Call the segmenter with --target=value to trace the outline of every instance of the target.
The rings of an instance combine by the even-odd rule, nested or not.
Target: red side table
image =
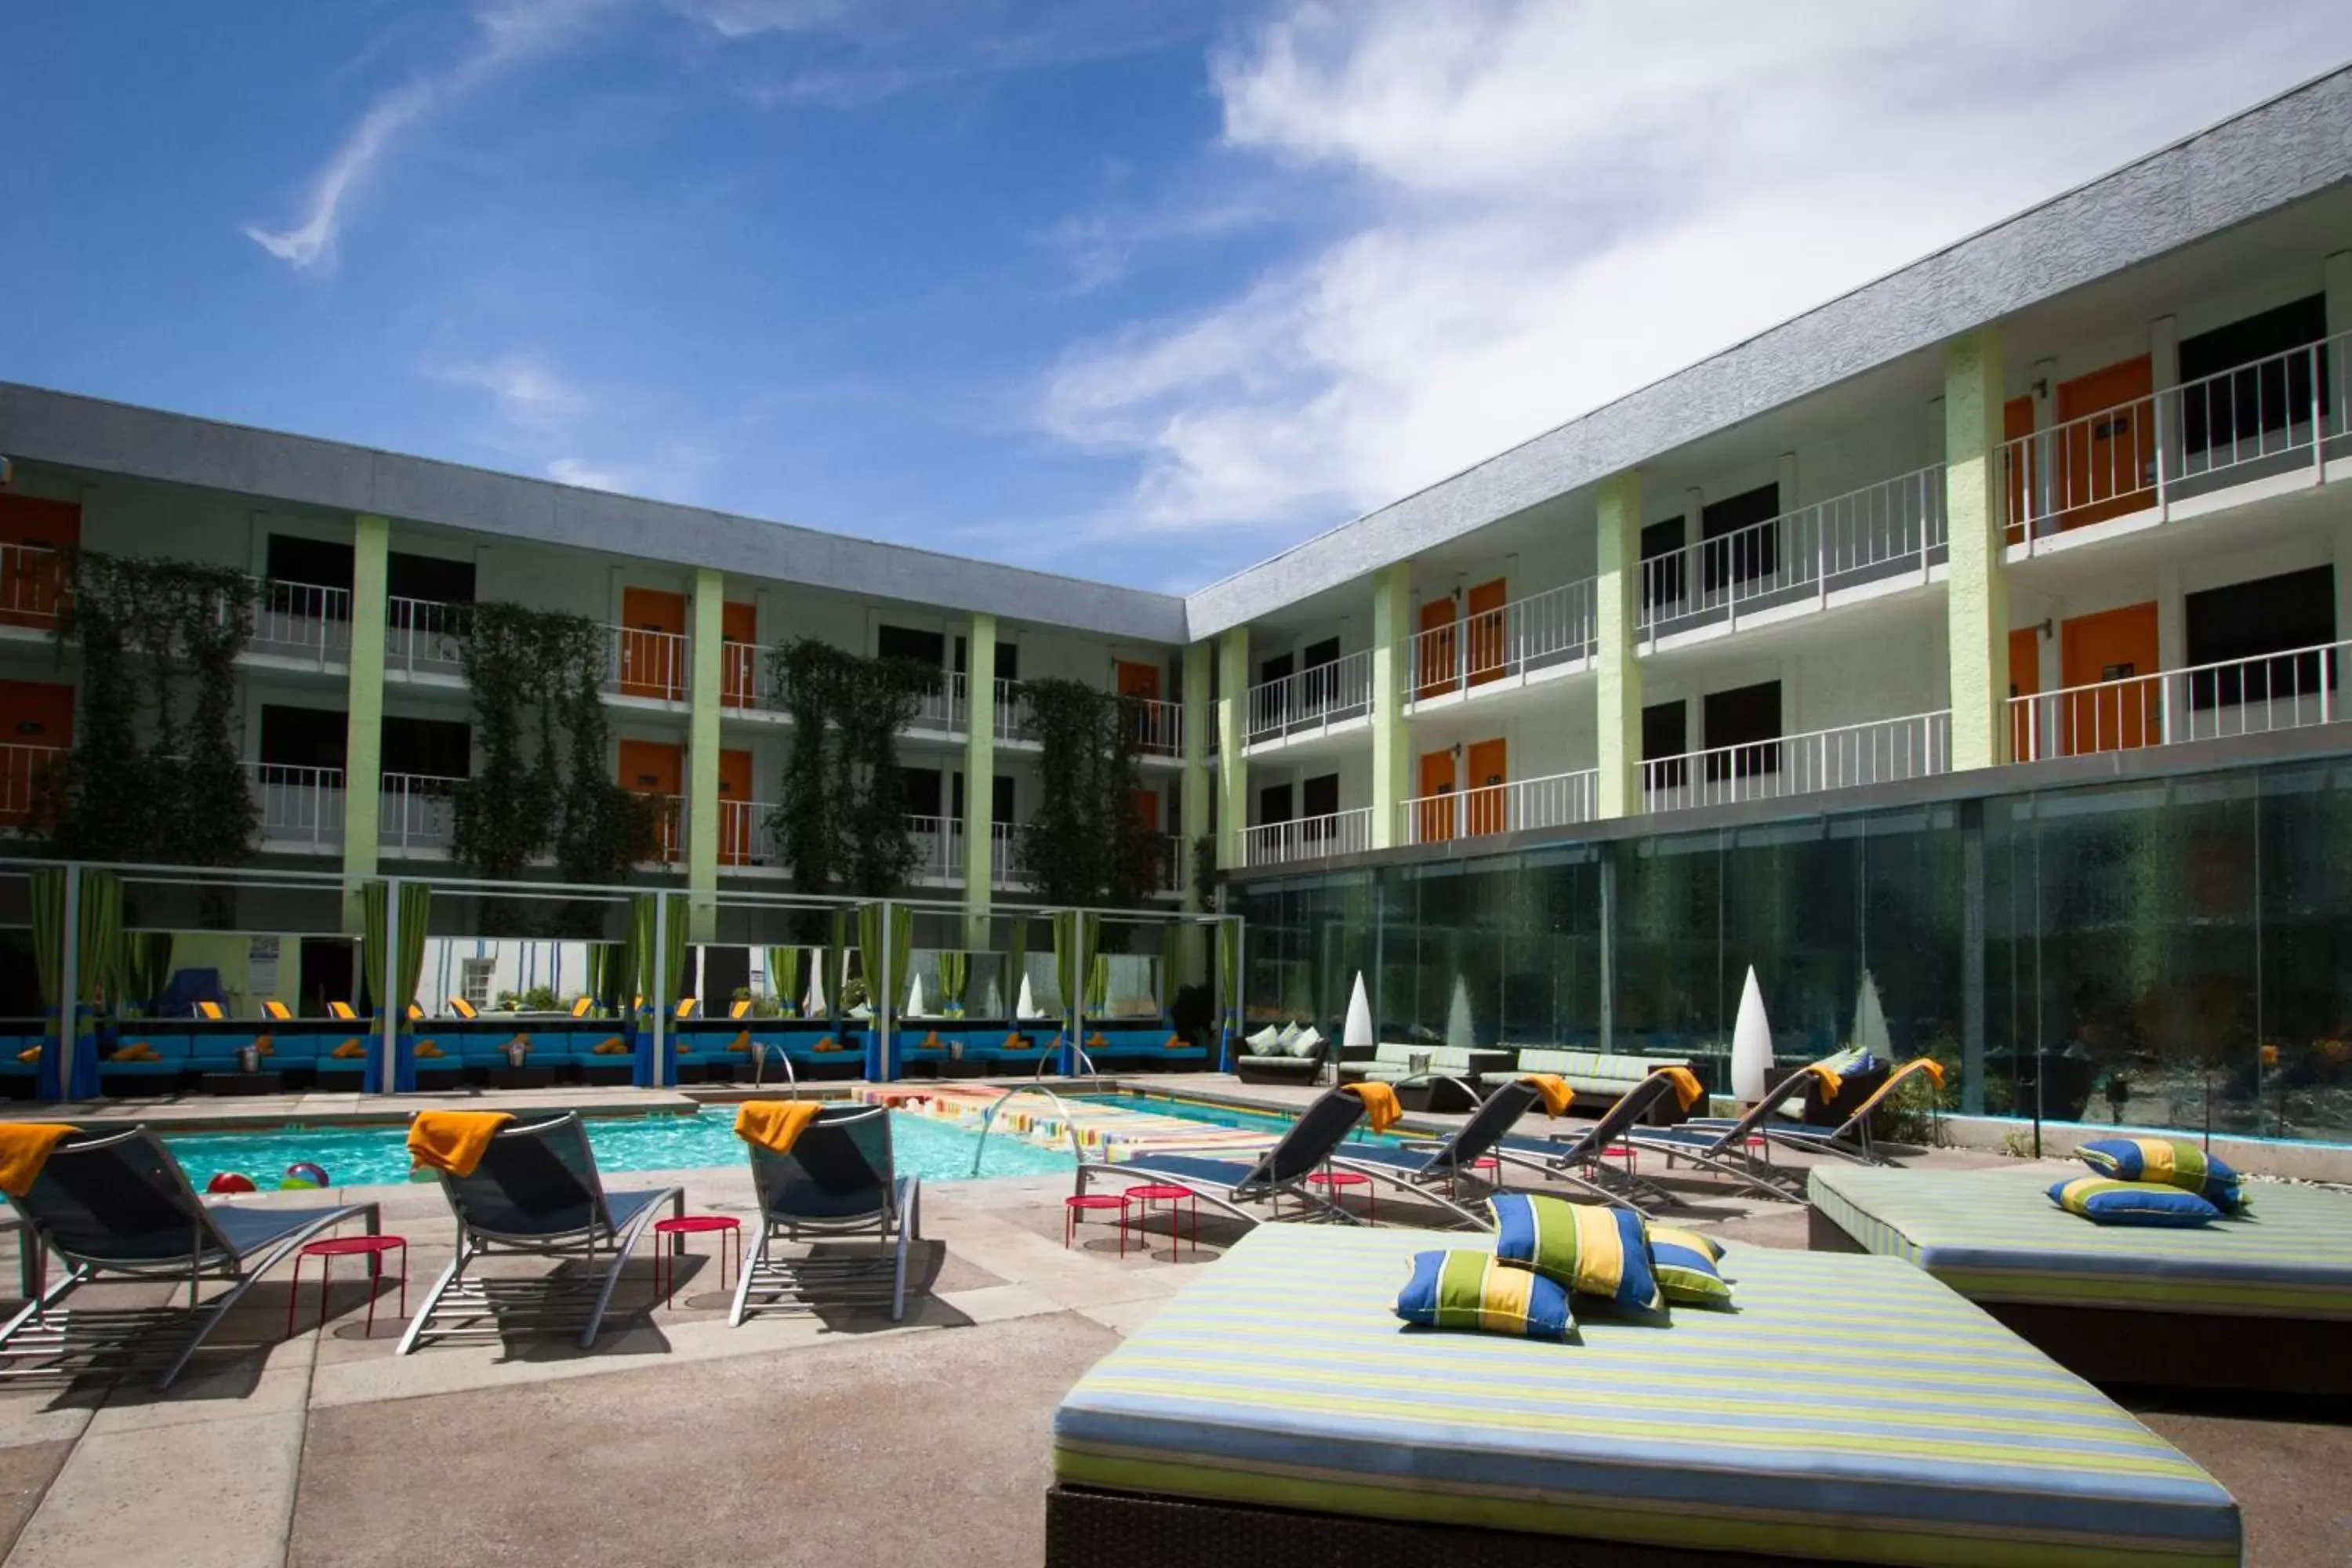
[[[390,1234],[322,1238],[305,1244],[296,1255],[294,1275],[289,1289],[286,1333],[290,1339],[303,1258],[315,1257],[320,1260],[319,1330],[322,1331],[327,1317],[330,1277],[332,1258],[344,1256],[367,1256],[370,1264],[366,1330],[372,1332],[375,1292],[373,1283],[382,1276],[384,1254],[396,1249],[401,1252],[400,1316],[405,1318],[405,1294],[408,1269],[405,1237]]]
[[[1367,1205],[1366,1218],[1377,1221],[1377,1199],[1370,1177],[1361,1173],[1325,1169],[1308,1173],[1307,1184],[1325,1187],[1335,1205],[1343,1208],[1346,1189],[1362,1186]]]
[[[721,1264],[721,1289],[726,1288],[728,1244],[731,1240],[735,1247],[737,1272],[741,1268],[740,1219],[730,1215],[707,1215],[661,1218],[655,1223],[655,1291],[663,1295],[666,1308],[673,1303],[677,1271],[672,1251],[683,1244],[679,1239],[688,1235],[719,1233],[719,1254]]]
[[[1198,1194],[1190,1188],[1171,1184],[1155,1184],[1131,1187],[1126,1190],[1124,1196],[1143,1206],[1135,1223],[1144,1237],[1143,1245],[1149,1256],[1149,1220],[1155,1204],[1167,1203],[1171,1225],[1171,1259],[1174,1256],[1179,1239],[1179,1224],[1185,1216],[1178,1205],[1189,1204],[1191,1249],[1197,1256],[1198,1247]]]
[[[1123,1258],[1126,1236],[1126,1206],[1132,1190],[1116,1194],[1106,1193],[1076,1194],[1066,1198],[1065,1249],[1073,1246],[1076,1226],[1084,1211],[1119,1211],[1119,1256]]]

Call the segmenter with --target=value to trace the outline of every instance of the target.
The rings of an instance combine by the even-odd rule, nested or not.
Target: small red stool
[[[665,1307],[671,1305],[674,1295],[677,1270],[672,1250],[681,1243],[671,1239],[693,1234],[718,1233],[719,1237],[719,1250],[722,1271],[720,1284],[722,1290],[727,1284],[727,1247],[730,1238],[735,1245],[737,1271],[740,1271],[740,1221],[733,1215],[705,1215],[665,1218],[656,1221],[655,1289],[663,1295]]]
[[[1603,1158],[1622,1158],[1628,1174],[1638,1174],[1639,1151],[1630,1143],[1619,1142],[1610,1144],[1604,1151]]]
[[[1327,1170],[1310,1173],[1307,1178],[1308,1184],[1326,1187],[1335,1205],[1344,1208],[1345,1190],[1360,1186],[1366,1188],[1367,1219],[1377,1219],[1377,1198],[1370,1176],[1357,1172]]]
[[[1176,1252],[1180,1220],[1184,1217],[1177,1205],[1190,1204],[1190,1232],[1192,1251],[1197,1256],[1198,1245],[1197,1194],[1188,1187],[1168,1184],[1156,1184],[1128,1188],[1123,1196],[1143,1205],[1135,1224],[1142,1233],[1148,1257],[1150,1234],[1148,1224],[1153,1204],[1165,1202],[1170,1207],[1171,1258]]]
[[[401,1252],[400,1316],[405,1318],[405,1292],[408,1270],[405,1237],[391,1235],[326,1237],[305,1244],[297,1254],[293,1279],[289,1287],[286,1335],[290,1339],[303,1258],[316,1257],[320,1260],[319,1331],[322,1331],[326,1321],[331,1261],[335,1257],[365,1255],[370,1261],[366,1327],[372,1332],[375,1292],[372,1282],[382,1276],[383,1254],[397,1248]]]
[[[1073,1245],[1076,1226],[1081,1212],[1118,1210],[1119,1214],[1118,1228],[1119,1256],[1123,1258],[1127,1229],[1126,1206],[1132,1189],[1115,1194],[1107,1193],[1076,1194],[1066,1198],[1066,1220],[1065,1245],[1066,1250]]]

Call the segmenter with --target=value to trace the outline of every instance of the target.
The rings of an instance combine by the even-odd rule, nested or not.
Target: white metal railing
[[[2067,420],[2002,443],[2001,473],[2009,543],[2025,543],[2063,530],[2121,516],[2231,483],[2309,465],[2316,479],[2333,442],[2340,454],[2347,426],[2347,395],[2352,385],[2346,358],[2352,334],[2341,334]]]
[[[466,644],[472,628],[473,606],[391,595],[386,604],[386,667],[408,673],[454,677],[463,676]]]
[[[781,694],[772,689],[768,670],[771,649],[762,645],[727,641],[722,644],[720,661],[720,706],[724,709],[750,711],[782,711],[784,707]]]
[[[1030,738],[1032,709],[1026,689],[1019,682],[1003,678],[996,678],[995,686],[993,728],[996,740],[1003,741],[1024,741]]]
[[[47,626],[55,623],[67,594],[68,574],[64,554],[53,548],[36,544],[0,542],[0,624]]]
[[[1949,770],[1949,710],[1706,750],[1643,763],[1643,807],[1652,812],[1808,794],[1942,773]]]
[[[960,820],[947,817],[909,815],[906,819],[908,830],[917,850],[917,860],[909,877],[919,881],[960,881],[961,878],[962,826]]]
[[[454,847],[457,792],[466,780],[446,776],[388,773],[382,775],[379,811],[379,843],[383,848],[398,852],[426,850],[446,851]]]
[[[30,823],[39,798],[41,778],[64,752],[65,748],[19,743],[0,744],[0,826],[24,826]]]
[[[604,689],[612,694],[674,702],[686,700],[690,667],[688,638],[680,633],[614,626],[607,627],[609,658]]]
[[[2332,722],[2343,716],[2336,695],[2340,660],[2352,641],[2338,641],[2245,658],[2095,683],[2010,699],[2011,758],[2018,762],[2303,728]]]
[[[254,577],[252,583],[254,618],[247,652],[323,663],[348,660],[351,639],[352,593],[347,589]]]
[[[1002,889],[1026,885],[1028,877],[1025,862],[1022,855],[1018,826],[1011,823],[991,822],[991,875],[992,886]]]
[[[330,848],[342,844],[344,822],[344,773],[340,769],[250,762],[243,764],[251,779],[260,818],[260,836],[265,844],[280,847],[303,846]]]
[[[1412,798],[1399,805],[1400,842],[1410,845],[1443,841],[1457,837],[1568,826],[1591,821],[1596,815],[1598,770],[1584,770]]]
[[[1125,700],[1131,704],[1135,736],[1139,749],[1145,754],[1172,756],[1181,755],[1182,715],[1181,704],[1159,699],[1136,697]]]
[[[1244,834],[1244,861],[1247,866],[1275,865],[1346,854],[1364,853],[1370,849],[1371,807],[1363,807],[1334,814],[1248,827]]]
[[[1414,633],[1406,642],[1411,687],[1409,700],[1422,700],[1589,656],[1594,640],[1595,581],[1587,578]]]
[[[681,795],[646,793],[655,803],[656,819],[656,850],[652,864],[676,865],[683,862],[686,854],[688,806],[687,798]]]
[[[961,672],[941,670],[925,685],[913,717],[909,720],[907,728],[918,731],[960,732],[964,727],[966,710],[966,676]]]
[[[1653,637],[1750,614],[1906,573],[1921,574],[1946,558],[1945,466],[1937,464],[1790,511],[1717,538],[1702,540],[1642,561],[1638,626]]]
[[[1191,868],[1187,859],[1187,846],[1185,840],[1179,835],[1161,835],[1161,847],[1159,887],[1162,892],[1181,894],[1189,880]]]
[[[1360,650],[1327,664],[1317,665],[1249,689],[1247,741],[1251,743],[1268,739],[1328,730],[1333,723],[1368,715],[1371,700],[1371,663],[1370,650]]]
[[[782,867],[770,821],[776,808],[773,803],[723,798],[719,802],[720,836],[719,848],[719,863],[726,868]]]

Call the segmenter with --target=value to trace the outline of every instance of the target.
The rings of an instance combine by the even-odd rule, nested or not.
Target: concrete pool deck
[[[1066,1252],[1061,1230],[1067,1174],[929,1185],[916,1294],[900,1326],[876,1311],[759,1320],[730,1331],[710,1237],[694,1237],[672,1309],[654,1297],[651,1249],[642,1247],[593,1353],[568,1341],[444,1343],[397,1358],[394,1282],[383,1282],[371,1339],[357,1265],[341,1264],[325,1334],[316,1334],[316,1264],[306,1268],[290,1339],[283,1270],[255,1289],[177,1387],[159,1397],[140,1380],[0,1384],[0,1540],[5,1568],[68,1568],[154,1559],[182,1568],[520,1561],[547,1564],[721,1561],[821,1564],[1040,1563],[1050,1414],[1067,1387],[1232,1238],[1204,1209],[1198,1258],[1160,1236],[1119,1258],[1112,1226],[1093,1226]],[[2221,1479],[2246,1506],[2252,1563],[2298,1567],[2352,1561],[2352,1427],[2331,1418],[2165,1406],[2142,1417]],[[384,1229],[411,1237],[413,1294],[448,1261],[453,1228],[436,1187],[351,1189],[384,1204]],[[1791,1205],[1706,1197],[1694,1186],[1691,1222],[1765,1245],[1803,1246],[1803,1214]],[[614,1188],[684,1181],[690,1212],[751,1214],[749,1174],[739,1168],[614,1174]],[[656,1110],[642,1090],[499,1095],[499,1107]],[[1166,1085],[1234,1102],[1279,1106],[1306,1097],[1192,1075]],[[163,1289],[115,1286],[85,1294],[109,1307],[154,1304]],[[1934,1151],[1911,1163],[1954,1167],[1999,1160],[1973,1151]],[[0,1242],[0,1279],[14,1279],[12,1242]],[[252,1120],[311,1120],[299,1110]]]

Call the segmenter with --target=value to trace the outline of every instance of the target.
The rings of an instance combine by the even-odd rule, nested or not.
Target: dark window
[[[1640,557],[1644,563],[1670,556],[1655,567],[1645,566],[1642,574],[1642,603],[1644,609],[1659,605],[1675,605],[1685,597],[1685,562],[1679,555],[1684,541],[1685,520],[1678,516],[1645,526],[1640,532]]]
[[[386,716],[382,723],[382,766],[384,773],[445,778],[470,777],[470,726],[466,722]]]
[[[877,656],[887,659],[903,659],[938,668],[945,668],[947,650],[945,633],[883,625],[877,628]]]
[[[992,791],[992,818],[993,822],[1009,824],[1017,821],[1015,783],[1012,776],[1000,774],[993,777]]]
[[[1683,756],[1687,752],[1685,704],[1679,700],[1646,706],[1642,713],[1642,758],[1644,763],[1664,763]],[[1673,762],[1651,771],[1652,781],[1657,787],[1678,787],[1686,781],[1686,763]]]
[[[732,945],[709,945],[701,949],[701,987],[697,994],[706,1016],[715,1013],[723,1016],[732,1004],[736,992],[750,987],[750,948]]]
[[[471,561],[452,560],[393,552],[387,558],[387,588],[390,597],[453,605],[470,605],[476,601],[476,566]]]
[[[916,816],[937,817],[941,816],[942,793],[940,773],[936,769],[900,768],[900,774],[903,786],[906,814]]]
[[[1260,824],[1286,823],[1293,820],[1293,792],[1290,784],[1263,786],[1260,791]]]
[[[1702,716],[1708,781],[1778,772],[1781,748],[1776,743],[1781,733],[1780,689],[1777,680],[1706,695]],[[1725,746],[1738,749],[1727,753],[1717,750]]]
[[[1313,668],[1336,663],[1339,659],[1340,647],[1339,638],[1332,637],[1309,645],[1301,654],[1301,665],[1303,668]]]
[[[1303,716],[1320,715],[1339,700],[1337,681],[1329,668],[1338,662],[1339,656],[1339,638],[1332,637],[1310,645],[1302,651],[1300,689],[1298,699]]]
[[[345,763],[348,737],[348,716],[343,712],[288,706],[264,705],[261,716],[259,761],[264,763],[297,767],[341,769]]]
[[[2321,647],[2336,640],[2334,568],[2322,566],[2185,595],[2184,607],[2186,651],[2190,667],[2221,663],[2230,667],[2190,677],[2191,709],[2200,710],[2247,701],[2289,700],[2337,684],[2335,654],[2317,651],[2245,664],[2264,655]]]
[[[1754,528],[1779,514],[1777,481],[1704,506],[1700,537],[1708,543],[1702,552],[1704,585],[1709,593],[1718,593],[1735,584],[1769,575],[1777,567],[1777,531]]]
[[[1265,684],[1285,679],[1291,675],[1294,669],[1293,657],[1287,653],[1261,661],[1259,683]]]
[[[2190,455],[2211,454],[2220,462],[2256,454],[2229,450],[2243,444],[2260,449],[2262,437],[2309,420],[2313,397],[2313,355],[2304,354],[2258,366],[2256,363],[2323,341],[2327,334],[2325,295],[2314,295],[2179,342],[2179,374],[2183,385],[2183,442]],[[2325,376],[2318,384],[2322,415],[2329,412],[2329,389]]]
[[[353,582],[353,547],[348,543],[288,535],[271,534],[267,544],[267,575],[275,581],[350,591]]]
[[[994,675],[997,679],[1018,680],[1018,652],[1016,644],[999,639],[995,646]],[[958,673],[969,673],[968,641],[963,636],[954,639],[953,655],[953,670]]]
[[[324,1018],[330,1016],[329,1001],[354,1004],[359,1000],[356,978],[356,944],[347,938],[301,938],[299,949],[300,984],[294,1008],[299,1017]]]
[[[1301,788],[1301,816],[1310,818],[1335,816],[1339,810],[1339,774],[1333,773],[1305,779]]]

